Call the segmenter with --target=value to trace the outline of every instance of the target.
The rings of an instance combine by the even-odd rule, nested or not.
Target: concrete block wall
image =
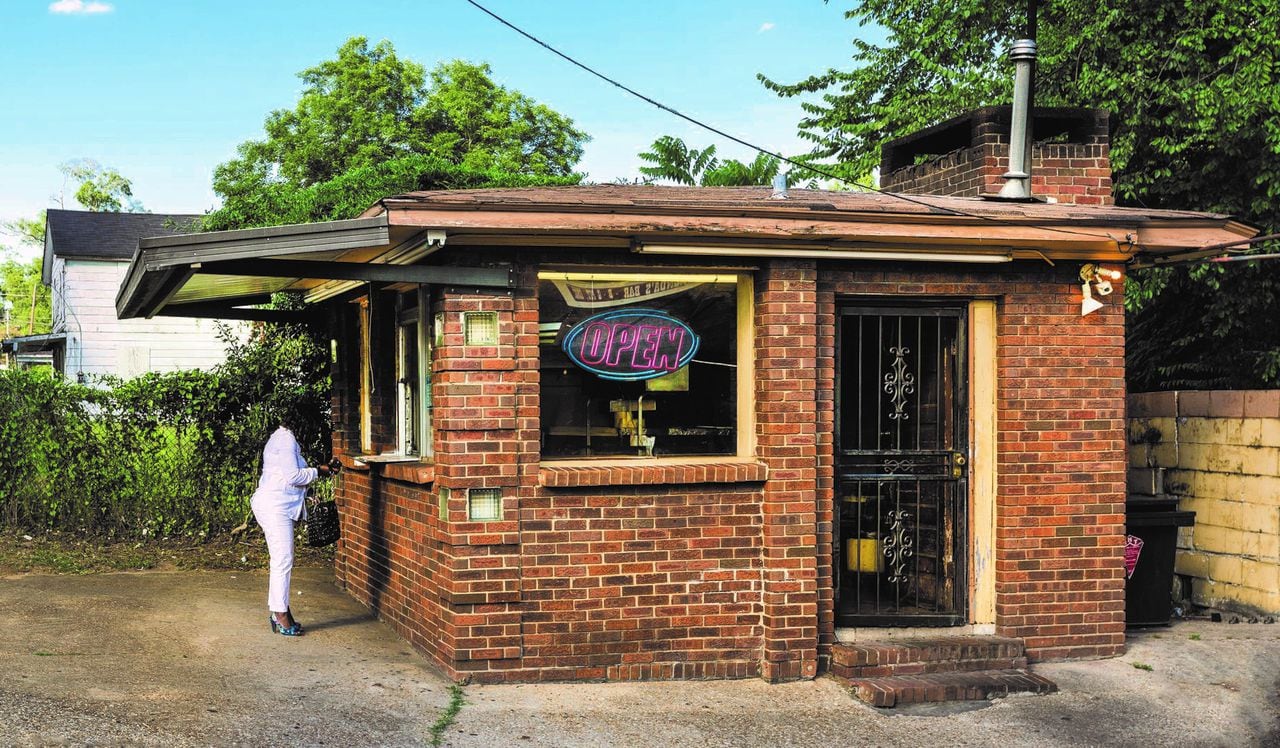
[[[1196,512],[1195,527],[1181,529],[1175,572],[1190,579],[1192,600],[1197,605],[1249,612],[1280,613],[1280,390],[1266,391],[1177,391],[1129,395],[1130,491],[1139,494],[1163,493],[1179,496],[1179,508]]]

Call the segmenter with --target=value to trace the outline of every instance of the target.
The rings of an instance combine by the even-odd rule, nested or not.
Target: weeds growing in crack
[[[465,702],[463,686],[455,685],[450,686],[450,701],[443,712],[439,716],[431,728],[431,746],[437,748],[441,746],[445,731],[452,725]]]

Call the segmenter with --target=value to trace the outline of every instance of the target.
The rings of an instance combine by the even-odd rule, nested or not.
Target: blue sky
[[[37,212],[61,189],[60,163],[87,156],[132,178],[136,197],[153,212],[204,212],[218,203],[210,188],[212,168],[231,157],[238,142],[260,136],[263,119],[271,109],[292,107],[301,87],[295,73],[330,57],[346,38],[356,35],[392,40],[399,54],[430,67],[440,60],[460,58],[491,63],[496,79],[568,115],[593,136],[580,167],[594,182],[638,175],[636,154],[661,134],[672,134],[701,147],[716,138],[609,86],[510,31],[461,0],[381,0],[377,2],[241,0],[1,0],[0,5],[0,70],[5,102],[0,115],[0,221]],[[798,102],[779,99],[754,80],[758,71],[787,82],[849,61],[852,35],[869,33],[843,18],[844,3],[815,0],[616,0],[486,0],[490,9],[576,58],[669,105],[767,147],[794,153],[805,149],[794,133],[801,115]],[[741,146],[717,143],[723,156],[751,157]]]

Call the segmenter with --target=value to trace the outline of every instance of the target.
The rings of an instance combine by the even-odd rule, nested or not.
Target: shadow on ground
[[[334,585],[330,569],[306,568],[295,571],[294,611],[309,633],[296,640],[270,634],[265,613],[266,576],[263,571],[148,572],[87,575],[13,575],[0,581],[0,745],[281,745],[399,746],[430,745],[432,727],[450,702],[449,684],[430,664]],[[1280,661],[1280,625],[1192,622],[1132,635],[1126,656],[1110,660],[1043,665],[1035,669],[1060,683],[1058,695],[1004,698],[984,708],[942,707],[885,713],[860,704],[832,679],[773,686],[757,680],[710,682],[469,686],[457,721],[443,733],[445,746],[882,746],[1275,745],[1280,737],[1276,698]]]

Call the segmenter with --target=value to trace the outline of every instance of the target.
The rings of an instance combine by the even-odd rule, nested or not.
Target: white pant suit
[[[264,449],[262,474],[259,485],[251,500],[252,510],[265,535],[270,555],[270,569],[268,603],[268,610],[281,613],[289,610],[289,596],[294,544],[294,523],[305,518],[305,501],[306,487],[318,478],[318,469],[307,467],[302,457],[300,447],[291,431],[281,426],[270,437]]]

